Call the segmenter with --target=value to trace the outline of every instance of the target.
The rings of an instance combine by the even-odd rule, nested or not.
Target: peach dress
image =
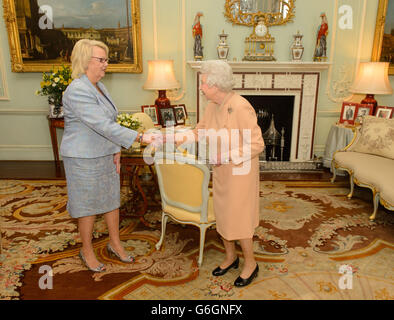
[[[221,106],[211,102],[207,105],[203,117],[194,130],[196,137],[199,129],[213,129],[217,130],[224,129],[230,132],[231,129],[239,129],[239,151],[241,156],[244,156],[242,143],[243,133],[242,129],[250,129],[251,134],[250,145],[250,156],[242,158],[230,153],[228,163],[213,167],[213,200],[217,231],[224,239],[229,240],[248,239],[253,237],[254,231],[259,223],[259,161],[258,157],[264,148],[264,142],[262,136],[261,130],[257,123],[257,118],[254,109],[247,100],[234,92],[230,92]],[[234,172],[241,169],[242,167],[246,168],[246,174],[234,174]]]

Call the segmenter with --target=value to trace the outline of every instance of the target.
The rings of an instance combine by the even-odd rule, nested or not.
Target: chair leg
[[[166,229],[166,225],[168,218],[167,213],[166,215],[163,211],[162,216],[162,221],[161,232],[161,236],[159,241],[155,246],[157,251],[158,250],[159,250],[161,246],[164,239]]]
[[[350,174],[349,179],[350,177],[350,192],[347,196],[348,199],[351,199],[353,195],[354,189],[354,178],[353,174]]]
[[[374,208],[374,210],[372,214],[369,218],[372,222],[373,221],[375,220],[379,205],[379,199],[380,197],[379,192],[375,192],[374,190],[373,200]]]
[[[198,266],[200,267],[202,263],[203,259],[203,254],[205,242],[205,239],[206,231],[208,227],[207,225],[201,225],[200,228],[200,246],[199,251]]]
[[[331,183],[335,183],[334,182],[336,178],[336,169],[334,163],[334,161],[332,161],[331,164],[331,170],[333,174],[333,177],[331,179]]]

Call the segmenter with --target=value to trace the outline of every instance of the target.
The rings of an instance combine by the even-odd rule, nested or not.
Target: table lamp
[[[148,60],[148,76],[143,88],[149,90],[158,90],[158,97],[155,101],[155,104],[158,108],[159,123],[163,126],[163,122],[161,114],[160,109],[170,107],[170,100],[166,96],[166,90],[180,88],[179,84],[175,77],[173,65],[173,60]]]
[[[389,62],[364,62],[360,63],[357,75],[352,86],[350,87],[349,91],[353,93],[366,94],[366,97],[360,102],[363,104],[373,104],[373,114],[375,114],[377,102],[374,98],[374,94],[390,94],[393,92],[388,78],[388,74]]]

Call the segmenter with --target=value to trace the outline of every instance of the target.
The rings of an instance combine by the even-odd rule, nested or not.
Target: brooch
[[[234,111],[233,110],[230,106],[228,109],[228,113],[230,114]]]

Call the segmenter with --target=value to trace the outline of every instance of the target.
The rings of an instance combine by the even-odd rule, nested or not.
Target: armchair
[[[200,240],[198,266],[202,264],[206,230],[211,226],[215,224],[215,217],[213,207],[213,201],[208,188],[210,177],[210,172],[208,167],[204,164],[197,163],[197,161],[194,157],[165,153],[160,155],[155,154],[155,165],[162,202],[162,222],[161,237],[159,241],[156,245],[156,249],[159,250],[162,244],[165,235],[166,225],[168,217],[177,222],[183,224],[190,224],[196,226],[200,229]]]

